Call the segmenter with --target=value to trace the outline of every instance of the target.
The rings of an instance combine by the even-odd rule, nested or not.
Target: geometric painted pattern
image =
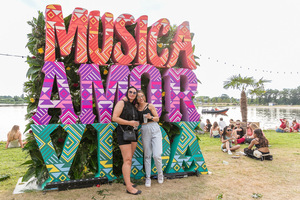
[[[49,124],[51,117],[48,113],[48,108],[61,108],[61,115],[59,116],[62,124],[75,124],[78,117],[75,113],[73,107],[72,99],[70,93],[68,82],[65,69],[64,63],[60,62],[54,62],[46,61],[42,69],[42,71],[45,75],[44,81],[36,113],[31,117],[36,125],[45,125]],[[54,82],[55,76],[56,78],[58,92],[60,100],[50,100]]]
[[[145,173],[143,169],[143,150],[142,139],[141,126],[139,126],[138,135],[137,145],[136,149],[132,158],[131,173],[131,177],[135,179],[141,179],[143,176],[144,178]]]
[[[70,54],[76,31],[77,33],[75,49],[75,63],[83,63],[87,62],[87,41],[88,11],[82,8],[75,8],[72,14],[67,34],[66,32],[62,10],[61,6],[53,4],[46,7],[45,18],[46,39],[45,43],[45,52],[44,61],[56,61],[55,54],[55,42],[57,37],[58,46],[60,47],[60,53],[62,57],[64,57]]]
[[[141,65],[137,66],[131,71],[130,80],[130,85],[136,87],[138,90],[141,89],[141,81],[142,75],[144,75],[149,79],[149,83],[147,89],[147,96],[148,102],[153,104],[155,107],[157,111],[158,116],[160,117],[162,112],[162,96],[161,75],[158,69],[152,65],[151,65],[145,64],[147,65]]]
[[[171,46],[171,50],[170,54],[166,67],[170,68],[174,66],[175,66],[179,57],[179,53],[181,53],[181,60],[182,66],[180,67],[187,68],[193,70],[197,68],[196,65],[193,53],[193,47],[192,47],[190,31],[189,22],[185,21],[181,25],[177,27],[176,34],[172,39],[174,43]]]
[[[51,182],[58,182],[70,180],[68,175],[82,137],[83,133],[85,129],[86,125],[82,124],[73,124],[69,125],[57,124],[52,124],[48,125],[31,125],[32,130],[35,138],[37,142],[41,153],[49,173],[49,178],[44,182],[42,187],[45,187],[46,183]],[[59,158],[58,158],[51,140],[50,135],[58,126],[61,126],[68,134],[66,138],[62,152]]]
[[[147,52],[148,62],[156,67],[164,67],[168,59],[169,53],[169,52],[168,48],[163,49],[159,56],[158,54],[157,56],[157,38],[162,36],[167,35],[168,32],[170,28],[170,23],[168,19],[164,18],[163,18],[159,20],[152,25],[150,30],[149,31],[147,39],[148,45]]]
[[[165,115],[165,121],[172,122],[188,121],[195,122],[199,121],[201,115],[198,113],[192,100],[192,97],[196,94],[198,81],[195,74],[192,70],[184,68],[180,68],[176,69],[170,68],[163,73],[164,83],[164,89],[166,94],[165,97],[165,107],[168,114]],[[183,92],[180,91],[181,87],[181,83],[182,81],[182,86],[184,90]]]
[[[99,68],[99,66],[95,64],[82,64],[79,69],[78,73],[80,77],[81,103],[81,112],[80,117],[81,123],[86,124],[90,124],[94,123],[95,116],[93,113],[93,95],[95,98],[96,106],[98,114],[99,123],[110,123],[115,97],[116,95],[118,101],[125,97],[126,92],[128,87],[128,76],[130,73],[128,66],[124,65],[114,65],[110,66],[106,83],[106,93],[104,90]]]
[[[101,50],[98,46],[99,26],[100,12],[98,11],[91,11],[89,14],[89,41],[88,45],[89,55],[93,63],[99,65],[105,65],[107,61],[108,61],[110,57],[112,52],[113,42],[114,27],[113,20],[113,14],[107,12],[102,16],[101,21],[103,29],[102,44],[102,48]]]
[[[114,23],[115,33],[116,38],[120,41],[116,43],[113,50],[112,59],[113,60],[115,64],[126,65],[127,65],[133,61],[136,55],[137,49],[137,47],[135,39],[127,30],[125,26],[134,24],[134,20],[135,21],[133,16],[129,14],[122,14],[116,19]],[[124,53],[123,55],[122,49],[123,47],[125,55]],[[121,47],[122,44],[122,48]]]
[[[180,122],[173,122],[172,124],[176,125],[180,130],[180,134],[175,136],[171,148],[170,160],[167,167],[166,172],[169,173],[187,172],[192,171],[197,171],[202,174],[207,174],[208,171],[197,139],[195,135],[194,129],[200,122],[186,122],[182,121]]]
[[[113,132],[115,129],[117,125],[117,123],[104,123],[106,124],[100,123],[95,123],[91,125],[97,130],[97,135],[98,145],[97,149],[98,163],[98,171],[95,176],[96,177],[106,177],[109,179],[107,180],[112,180],[116,178],[113,173]]]
[[[148,16],[144,15],[143,15],[136,20],[135,36],[137,43],[137,53],[135,61],[135,65],[147,64],[147,58],[146,54],[147,44],[147,32]]]

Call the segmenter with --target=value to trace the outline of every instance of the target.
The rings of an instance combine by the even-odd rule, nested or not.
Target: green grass
[[[20,165],[29,159],[25,153],[19,148],[5,149],[5,143],[0,141],[0,153],[1,157],[0,172],[0,177],[6,175],[11,175],[7,180],[0,181],[0,193],[5,192],[12,192],[19,178],[23,176],[27,170],[27,166]],[[272,153],[272,149],[280,149],[280,151],[291,151],[293,156],[300,157],[300,133],[277,133],[274,131],[264,131],[264,132],[270,143]],[[210,138],[208,133],[204,133],[206,134],[198,135],[201,141],[199,143],[202,151],[204,155],[211,154],[217,155],[221,160],[225,158],[222,158],[228,156],[220,153],[220,139]],[[246,147],[248,145],[241,145],[241,149],[239,151]],[[245,162],[255,162],[250,159]],[[261,165],[265,163],[256,163]],[[276,172],[275,166],[272,166]],[[212,165],[209,162],[208,165]]]
[[[9,175],[10,177],[4,181],[0,181],[0,191],[9,190],[13,190],[19,178],[23,176],[25,174],[26,170],[26,166],[20,165],[23,163],[28,159],[25,152],[23,152],[21,148],[13,148],[5,149],[6,142],[0,142],[0,153],[1,157],[0,172],[0,177],[5,175]]]

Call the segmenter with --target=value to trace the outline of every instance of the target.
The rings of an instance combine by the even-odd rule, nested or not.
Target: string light
[[[265,73],[269,73],[272,74],[274,72],[267,70],[264,70],[254,69],[254,71],[261,71]],[[294,74],[291,70],[291,72],[283,72],[283,73],[284,74],[288,74],[295,75],[297,74],[298,76],[299,72],[294,72]],[[244,69],[252,70],[254,68],[240,66],[239,68],[241,69],[245,68]],[[212,57],[207,57],[209,60],[213,61],[213,59],[210,58]],[[217,62],[222,62],[218,59],[215,60]],[[282,73],[282,72],[277,72],[279,71],[275,72],[274,73],[280,74],[278,73]],[[233,64],[232,64],[233,67],[237,65]],[[226,62],[224,62],[224,64],[229,64]],[[201,54],[199,55],[203,57],[203,55]]]
[[[14,55],[10,54],[4,54],[0,53],[0,56],[6,56],[17,57],[26,58],[27,56]]]

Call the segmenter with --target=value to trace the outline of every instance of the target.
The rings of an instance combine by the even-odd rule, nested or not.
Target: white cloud
[[[225,93],[239,97],[239,92],[222,89],[223,82],[232,75],[240,73],[244,76],[252,76],[257,79],[263,77],[273,81],[265,86],[272,89],[293,88],[299,86],[300,42],[300,31],[299,27],[300,15],[299,8],[300,2],[296,0],[287,1],[279,0],[272,0],[261,1],[257,0],[249,1],[232,0],[196,1],[189,0],[183,1],[157,1],[149,1],[145,0],[139,1],[130,0],[126,1],[83,1],[75,0],[59,1],[55,0],[49,1],[32,0],[28,1],[10,0],[5,5],[0,15],[2,22],[2,28],[0,34],[0,53],[5,53],[19,55],[28,55],[28,51],[25,47],[27,40],[26,34],[31,31],[27,21],[37,16],[37,10],[44,12],[47,4],[61,4],[65,16],[71,14],[75,7],[82,7],[90,10],[100,10],[101,14],[105,12],[111,12],[116,19],[122,13],[132,14],[136,19],[142,15],[148,15],[150,25],[161,18],[168,18],[172,24],[180,24],[184,21],[189,21],[191,30],[195,35],[193,42],[196,46],[196,56],[201,55],[200,66],[195,72],[202,83],[199,87],[199,95],[218,96]],[[22,87],[28,67],[24,59],[12,57],[0,56],[0,61],[2,65],[2,73],[0,73],[0,94],[18,95],[22,94]]]

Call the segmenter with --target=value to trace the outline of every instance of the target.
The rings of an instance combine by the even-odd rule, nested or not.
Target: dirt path
[[[153,179],[151,188],[145,188],[143,184],[137,187],[142,190],[142,195],[134,196],[125,193],[125,187],[121,184],[104,185],[97,187],[64,191],[32,192],[19,195],[6,194],[0,198],[5,199],[28,199],[32,200],[37,199],[43,199],[47,200],[58,199],[89,199],[93,200],[98,199],[187,199],[216,199],[217,195],[223,194],[223,199],[235,200],[238,199],[254,199],[250,196],[254,193],[258,193],[264,196],[260,199],[280,200],[285,199],[294,200],[299,199],[300,195],[300,149],[293,150],[281,148],[282,149],[271,149],[274,156],[274,161],[259,161],[244,157],[237,159],[233,159],[228,154],[217,151],[213,148],[206,148],[203,153],[208,169],[213,173],[210,175],[202,175],[199,177],[191,177],[180,179],[166,180],[164,184],[160,185]],[[97,194],[101,190],[107,190],[102,194],[109,194],[106,196]],[[227,161],[227,165],[222,162]]]

